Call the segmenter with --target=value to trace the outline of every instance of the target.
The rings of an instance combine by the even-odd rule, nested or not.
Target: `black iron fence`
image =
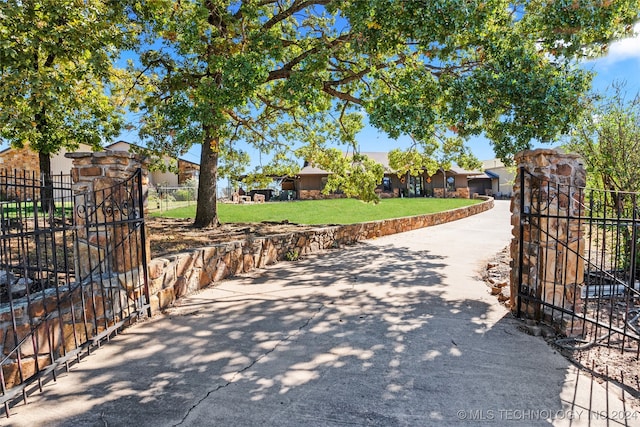
[[[163,211],[188,206],[195,206],[197,202],[197,185],[191,182],[186,185],[176,186],[167,186],[159,185],[154,189],[150,189],[148,202],[150,210]]]
[[[637,360],[640,355],[640,213],[638,194],[588,189],[561,185],[537,178],[521,169],[521,189],[520,206],[521,217],[519,266],[518,315],[535,316],[539,320],[551,323],[567,334],[575,349],[584,349],[594,346],[605,346],[610,349],[615,349]]]
[[[80,357],[81,353],[115,333],[125,324],[146,313],[148,305],[142,183],[140,171],[124,182],[88,192],[73,191],[69,177],[59,175],[46,185],[33,173],[0,171],[0,326],[1,340],[0,398],[8,417],[10,403],[18,397],[26,401],[29,386],[41,388],[44,375],[51,374],[55,380],[56,368]]]

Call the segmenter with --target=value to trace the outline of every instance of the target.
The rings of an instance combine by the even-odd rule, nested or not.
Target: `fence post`
[[[144,237],[144,230],[139,234],[142,238],[130,238],[131,220],[142,217],[147,209],[148,175],[148,162],[146,157],[126,152],[116,151],[89,153],[66,153],[66,157],[73,159],[72,180],[76,203],[82,203],[85,217],[75,208],[77,225],[78,253],[76,257],[77,273],[83,279],[96,273],[104,273],[105,269],[117,275],[121,286],[129,292],[138,285],[130,281],[138,281],[141,276],[146,283],[146,267],[149,262],[150,251]],[[129,179],[140,170],[140,182],[125,189],[117,186]],[[89,221],[96,222],[98,226],[84,227]],[[94,210],[87,214],[86,209]],[[83,198],[94,198],[89,201]],[[117,209],[118,216],[114,215]]]
[[[571,318],[568,313],[581,310],[581,289],[584,283],[584,257],[585,243],[583,226],[580,217],[584,209],[584,187],[586,183],[586,172],[579,156],[550,149],[538,149],[519,152],[515,158],[518,168],[511,207],[512,225],[511,257],[514,263],[511,272],[511,307],[515,314],[549,322],[567,335],[580,326],[573,324],[569,325],[565,320]]]

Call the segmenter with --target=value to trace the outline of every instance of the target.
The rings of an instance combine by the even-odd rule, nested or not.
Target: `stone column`
[[[584,187],[586,183],[586,173],[579,156],[572,154],[565,154],[549,148],[519,152],[515,158],[518,167],[511,207],[513,229],[512,233],[511,254],[513,265],[511,272],[511,307],[515,313],[519,308],[521,316],[549,322],[566,334],[571,334],[573,329],[579,328],[575,321],[568,323],[572,316],[545,304],[577,313],[581,308],[581,288],[584,284],[584,255],[585,249],[584,228],[579,218],[584,208]],[[525,296],[518,301],[519,284]],[[521,198],[524,192],[524,202],[521,208]]]
[[[79,242],[76,246],[78,251],[76,258],[78,264],[76,273],[83,280],[97,270],[113,272],[120,275],[138,269],[142,264],[142,248],[130,246],[138,243],[127,238],[129,224],[113,224],[127,217],[132,218],[143,213],[133,211],[138,202],[139,193],[133,187],[130,192],[118,185],[128,179],[141,167],[142,173],[143,210],[146,210],[148,180],[147,161],[145,157],[127,152],[115,151],[90,153],[69,153],[65,156],[73,159],[72,177],[74,194],[76,195],[75,218]],[[148,259],[150,252],[147,246],[146,255]]]

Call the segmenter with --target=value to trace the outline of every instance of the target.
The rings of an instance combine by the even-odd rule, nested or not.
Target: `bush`
[[[190,201],[195,200],[195,189],[191,188],[182,188],[178,190],[176,190],[173,194],[173,198],[177,201]]]

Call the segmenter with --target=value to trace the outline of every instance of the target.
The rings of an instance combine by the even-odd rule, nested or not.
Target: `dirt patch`
[[[151,259],[179,252],[237,240],[243,240],[249,237],[256,237],[280,234],[296,231],[305,231],[318,227],[294,224],[285,222],[277,223],[266,222],[260,223],[234,223],[224,224],[216,228],[199,229],[192,227],[193,219],[147,218],[146,222],[151,251]]]
[[[636,399],[640,399],[640,362],[638,353],[634,351],[628,351],[622,352],[619,345],[614,348],[609,348],[605,342],[588,345],[583,344],[573,340],[567,340],[562,336],[558,335],[554,329],[543,324],[539,324],[534,321],[528,320],[522,322],[522,330],[526,333],[537,336],[541,336],[564,356],[578,367],[588,372],[601,381],[613,381],[622,387]],[[511,266],[508,246],[489,260],[483,273],[483,277],[492,294],[496,296],[500,302],[510,308],[509,295],[509,287]],[[636,400],[636,406],[640,401]]]

